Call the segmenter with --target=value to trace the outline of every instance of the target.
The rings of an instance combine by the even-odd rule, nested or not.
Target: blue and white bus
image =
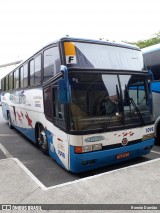
[[[59,164],[64,168],[74,173],[78,173],[135,158],[149,153],[154,144],[154,123],[152,113],[152,102],[148,82],[148,71],[144,69],[143,56],[139,48],[131,45],[99,40],[92,40],[66,37],[45,46],[29,58],[23,62],[2,79],[2,85],[4,93],[2,100],[2,109],[4,118],[8,121],[10,127],[13,126],[21,132],[41,148],[42,152],[51,156]]]
[[[155,122],[155,138],[157,143],[160,144],[160,112],[159,108],[160,104],[160,44],[156,44],[145,48],[143,49],[142,50],[145,65],[149,71],[151,76],[151,86],[153,101],[153,114]]]

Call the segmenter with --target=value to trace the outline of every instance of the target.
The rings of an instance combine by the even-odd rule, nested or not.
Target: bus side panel
[[[36,142],[35,133],[35,124],[40,121],[41,114],[43,114],[43,98],[42,89],[43,88],[39,87],[38,88],[28,89],[25,90],[11,91],[11,93],[5,93],[3,97],[3,108],[2,106],[3,111],[3,115],[6,120],[8,119],[7,113],[8,114],[9,112],[11,119],[12,125],[28,138],[34,142]]]
[[[160,81],[154,81],[156,82],[151,82],[152,100],[153,98],[153,111],[154,119],[157,119],[160,115],[159,109],[160,103]]]
[[[27,110],[13,106],[10,106],[9,112],[11,117],[12,124],[14,127],[28,138],[35,143],[36,139],[35,138],[35,122],[33,121],[38,115],[38,113],[32,112],[28,112],[28,110]]]
[[[48,144],[49,150],[49,154],[52,158],[56,160],[56,162],[64,168],[68,170],[69,170],[69,151],[68,138],[67,134],[62,131],[59,129],[53,126],[53,123],[52,126],[52,131],[47,131]],[[48,129],[50,125],[48,123],[47,128]]]
[[[8,116],[9,108],[8,104],[4,103],[2,103],[2,113],[5,120],[8,120]]]
[[[1,99],[2,97],[2,113],[5,120],[9,120],[8,119],[9,105],[8,102],[10,95],[9,93],[4,94],[3,92]]]
[[[28,138],[33,142],[36,143],[35,136],[35,128],[33,129],[22,128],[14,125],[13,124],[14,128],[15,128]]]
[[[107,150],[91,152],[80,154],[75,154],[74,151],[74,146],[70,146],[70,171],[74,173],[78,173],[93,169],[94,169],[118,163],[131,159],[144,155],[148,154],[150,151],[150,150],[154,144],[154,139],[150,139],[137,144],[131,145],[124,147]],[[129,156],[118,160],[116,158],[118,154],[122,154],[125,153],[129,153]]]
[[[48,146],[49,154],[52,158],[56,160],[58,164],[59,164],[64,168],[68,170],[69,168],[69,145],[68,138],[67,134],[62,131],[58,128],[53,125],[53,123],[47,120],[44,114],[43,105],[43,101],[42,90],[41,88],[38,88],[34,89],[20,91],[13,91],[13,94],[7,93],[5,95],[4,111],[3,114],[7,121],[7,113],[9,112],[10,114],[12,125],[23,134],[28,138],[35,143],[36,141],[35,135],[36,128],[35,130],[36,124],[37,123],[38,123],[43,126],[46,130],[46,134],[48,142]]]

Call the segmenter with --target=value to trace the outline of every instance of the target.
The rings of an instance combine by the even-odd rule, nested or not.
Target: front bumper
[[[74,146],[70,146],[70,171],[74,173],[78,173],[94,169],[102,167],[109,165],[118,163],[131,159],[144,155],[148,154],[153,146],[154,144],[154,139],[150,139],[136,144],[118,148],[116,148],[108,150],[101,150],[93,152],[84,153],[80,154],[76,154],[74,151]],[[128,153],[129,151],[129,156],[121,159],[119,159],[117,161],[116,156],[119,154]]]

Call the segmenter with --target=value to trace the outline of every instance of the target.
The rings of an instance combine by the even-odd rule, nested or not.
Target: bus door
[[[59,86],[55,85],[53,86],[52,87],[52,94],[53,102],[52,100],[53,114],[53,144],[49,147],[51,147],[50,151],[50,155],[53,156],[56,161],[61,165],[67,169],[69,168],[69,163],[68,165],[69,159],[69,144],[68,135],[69,134],[65,133],[66,125],[66,121],[65,115],[64,104],[59,103],[58,98],[58,87]],[[55,146],[53,150],[51,146]]]

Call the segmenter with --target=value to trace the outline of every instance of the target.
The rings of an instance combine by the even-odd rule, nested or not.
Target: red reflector
[[[75,149],[75,153],[82,153],[82,147],[80,146],[76,146]]]

